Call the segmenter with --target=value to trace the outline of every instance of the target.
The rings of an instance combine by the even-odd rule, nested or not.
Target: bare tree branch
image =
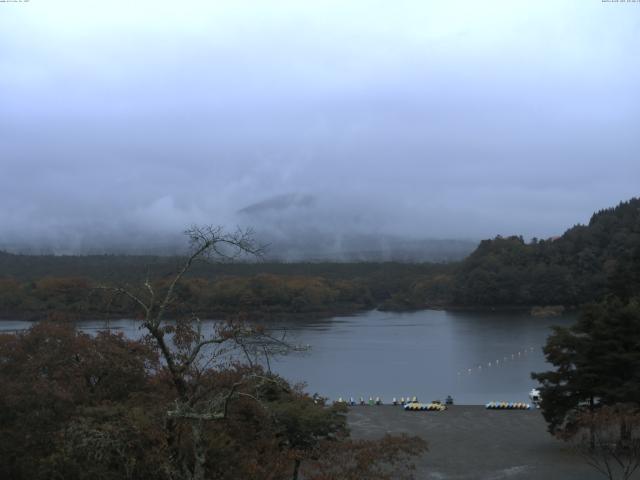
[[[178,299],[175,290],[196,261],[210,259],[221,261],[231,261],[246,256],[261,259],[265,249],[253,240],[253,231],[238,229],[231,233],[226,233],[221,226],[193,226],[185,232],[190,242],[190,253],[165,287],[154,286],[148,275],[143,284],[145,296],[138,295],[129,288],[118,287],[109,289],[117,295],[125,295],[143,310],[145,315],[142,326],[148,333],[147,337],[159,351],[175,389],[176,397],[173,407],[166,412],[168,440],[172,461],[177,471],[181,471],[186,478],[204,479],[206,452],[203,423],[227,418],[231,401],[235,398],[245,397],[260,402],[260,391],[267,382],[279,383],[273,378],[256,375],[254,366],[259,355],[265,355],[270,374],[269,354],[291,350],[291,346],[281,339],[265,334],[262,330],[236,322],[231,322],[216,328],[212,334],[205,337],[199,317],[192,312],[190,320],[180,321],[174,326],[163,323],[170,310],[175,307]],[[213,362],[232,353],[234,347],[243,351],[252,373],[242,373],[242,380],[222,388],[207,375]],[[180,435],[185,434],[178,424],[183,421],[189,422],[191,430],[192,457],[186,458],[180,447]],[[255,389],[255,395],[248,392],[249,387]],[[208,359],[201,361],[206,351]]]

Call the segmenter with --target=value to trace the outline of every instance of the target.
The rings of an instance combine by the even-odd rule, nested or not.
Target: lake
[[[453,396],[457,404],[482,404],[492,400],[528,401],[528,393],[535,384],[530,378],[530,372],[549,369],[541,349],[551,331],[551,325],[569,326],[575,317],[535,318],[525,313],[485,312],[461,312],[424,310],[419,312],[401,313],[371,311],[358,315],[318,320],[296,320],[267,323],[273,331],[286,331],[289,342],[311,346],[308,351],[275,358],[271,362],[272,370],[295,382],[307,382],[307,391],[334,399],[339,398],[381,396],[386,403],[394,397],[416,396],[425,401]],[[130,338],[139,336],[138,322],[130,320],[111,320],[110,327],[124,331]],[[0,330],[14,330],[29,327],[29,322],[1,321]],[[105,327],[105,321],[83,321],[78,323],[82,330],[92,331]]]

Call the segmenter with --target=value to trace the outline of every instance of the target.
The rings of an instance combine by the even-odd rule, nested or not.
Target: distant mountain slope
[[[267,199],[247,206],[239,210],[238,213],[250,215],[260,214],[266,211],[280,211],[295,207],[299,207],[303,208],[311,206],[315,203],[315,199],[312,195],[295,193],[291,193],[287,194],[277,195]]]
[[[593,215],[588,225],[576,225],[565,232],[561,237],[545,240],[534,240],[528,244],[520,237],[497,238],[483,241],[473,253],[461,263],[454,281],[453,303],[463,305],[512,305],[557,304],[574,305],[598,299],[608,293],[615,293],[620,296],[627,297],[639,291],[640,283],[640,198],[634,198],[615,207],[602,210]]]
[[[268,244],[267,259],[294,262],[319,261],[352,262],[449,262],[462,260],[476,248],[478,242],[466,239],[454,239],[432,238],[427,234],[412,234],[386,233],[369,220],[362,219],[367,216],[357,209],[349,209],[321,197],[295,192],[270,197],[242,208],[237,212],[244,223],[254,226],[259,241]]]

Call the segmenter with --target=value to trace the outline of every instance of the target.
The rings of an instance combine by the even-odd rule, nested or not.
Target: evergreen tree
[[[614,297],[610,297],[602,302],[585,307],[576,325],[568,328],[555,328],[544,349],[547,360],[556,367],[553,371],[532,374],[532,378],[540,382],[543,414],[549,425],[549,432],[570,437],[575,432],[580,414],[585,410],[592,410],[604,405],[632,404],[640,407],[640,300],[636,298],[626,302]]]

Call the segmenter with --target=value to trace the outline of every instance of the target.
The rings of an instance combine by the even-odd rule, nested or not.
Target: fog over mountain
[[[502,0],[444,2],[408,1],[194,1],[87,2],[62,0],[54,2],[0,3],[0,248],[15,251],[46,252],[174,252],[184,243],[181,233],[190,223],[253,227],[280,258],[371,258],[425,258],[424,252],[446,246],[461,253],[479,239],[502,234],[548,237],[588,218],[593,211],[639,194],[640,53],[640,5],[581,0],[521,2]]]
[[[415,261],[445,261],[462,259],[474,249],[477,242],[466,239],[453,240],[449,239],[421,238],[415,233],[411,235],[389,234],[392,230],[382,225],[376,228],[373,217],[369,219],[364,208],[359,212],[349,209],[341,209],[340,205],[308,195],[292,193],[272,197],[239,210],[243,223],[253,225],[261,239],[269,245],[268,252],[274,258],[291,261],[301,260],[379,261],[384,260]]]

